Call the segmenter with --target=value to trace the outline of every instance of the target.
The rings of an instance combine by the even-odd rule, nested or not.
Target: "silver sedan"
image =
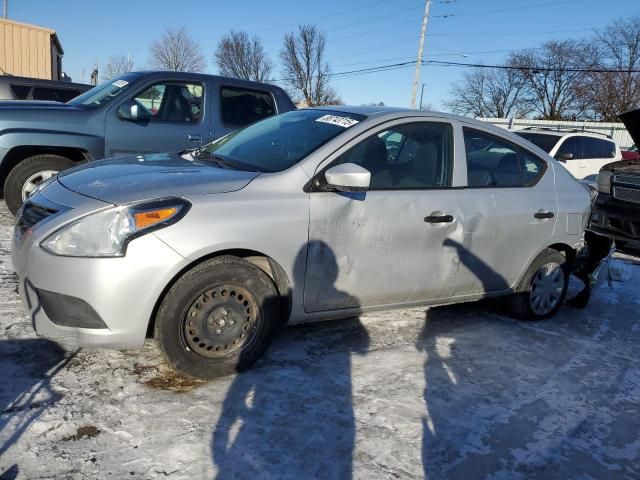
[[[438,113],[356,107],[299,110],[269,118],[228,135],[196,151],[110,159],[69,170],[41,185],[17,215],[12,260],[20,279],[20,293],[37,333],[71,346],[140,347],[148,335],[154,336],[169,363],[182,374],[211,378],[247,368],[263,354],[276,330],[283,324],[352,316],[375,309],[462,302],[503,295],[515,317],[540,320],[556,314],[566,294],[569,267],[588,219],[590,200],[589,191],[547,154],[514,134],[478,121]]]

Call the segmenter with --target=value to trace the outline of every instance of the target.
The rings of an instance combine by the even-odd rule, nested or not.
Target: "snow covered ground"
[[[640,478],[640,363],[637,356],[640,337],[640,265],[630,258],[616,259],[611,284],[599,288],[586,311],[565,306],[556,319],[537,323],[519,323],[482,304],[388,312],[346,321],[288,328],[279,336],[263,361],[245,374],[206,383],[192,382],[175,376],[164,367],[155,346],[150,343],[141,351],[62,351],[54,343],[36,337],[21,310],[9,254],[12,218],[0,205],[0,478],[133,478],[268,478],[432,478],[463,479]]]

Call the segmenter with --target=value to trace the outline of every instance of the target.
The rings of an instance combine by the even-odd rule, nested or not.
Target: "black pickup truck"
[[[597,179],[598,194],[595,200],[590,223],[590,229],[595,232],[609,237],[615,240],[617,248],[621,250],[632,250],[637,251],[640,247],[640,159],[624,160],[608,164],[601,169]],[[636,144],[640,144],[640,109],[624,112],[620,117]]]
[[[22,203],[39,184],[59,171],[86,161],[125,155],[175,151],[198,147],[239,128],[269,116],[296,108],[282,88],[272,85],[210,75],[166,71],[162,72],[132,72],[102,84],[65,103],[50,101],[0,101],[0,183],[8,208],[15,214]]]

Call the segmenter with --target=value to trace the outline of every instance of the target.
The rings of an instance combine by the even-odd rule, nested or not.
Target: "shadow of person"
[[[493,269],[461,243],[448,238],[443,241],[443,247],[450,247],[455,249],[461,264],[479,280],[482,285],[482,291],[486,292],[499,291],[505,290],[509,288],[509,284],[505,278]]]
[[[18,472],[18,465],[5,464],[5,453],[49,406],[59,401],[61,397],[51,386],[51,381],[60,370],[74,357],[76,353],[66,353],[57,343],[44,339],[26,339],[22,340],[0,340],[0,385],[0,401],[2,408],[0,415],[0,472],[11,479],[11,472]]]
[[[453,417],[468,418],[470,412],[460,411],[469,405],[460,401],[456,393],[460,388],[469,367],[468,361],[457,358],[457,343],[454,330],[465,327],[459,323],[470,323],[477,315],[469,312],[469,305],[459,304],[442,307],[432,308],[426,311],[424,327],[416,343],[416,349],[424,352],[426,356],[424,367],[425,384],[424,399],[426,406],[426,414],[423,418],[422,463],[425,477],[429,479],[449,478],[444,468],[454,462],[464,445],[456,444],[456,422]],[[508,282],[488,265],[461,244],[448,239],[442,245],[455,248],[462,265],[476,276],[485,292],[508,289]]]
[[[355,443],[355,422],[352,398],[351,355],[366,352],[369,344],[368,334],[357,317],[313,325],[286,327],[278,336],[264,358],[250,370],[235,376],[226,394],[220,415],[214,430],[211,446],[214,465],[219,479],[238,478],[256,479],[283,478],[299,479],[310,478],[345,479],[352,476],[352,460]],[[342,298],[349,294],[334,289],[339,267],[328,245],[313,240],[298,252],[292,285],[294,298],[302,298],[308,248],[321,248],[324,252],[324,271],[334,287],[324,293]]]

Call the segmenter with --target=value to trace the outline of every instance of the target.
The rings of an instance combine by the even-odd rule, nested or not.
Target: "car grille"
[[[16,222],[16,228],[21,235],[23,235],[31,228],[41,221],[57,212],[57,210],[43,207],[27,201],[22,208],[19,216]]]
[[[632,175],[615,175],[613,179],[614,183],[635,186],[639,186],[640,188],[640,176]]]
[[[613,189],[613,197],[616,199],[627,202],[640,204],[640,189],[628,188],[624,187],[614,186]]]

